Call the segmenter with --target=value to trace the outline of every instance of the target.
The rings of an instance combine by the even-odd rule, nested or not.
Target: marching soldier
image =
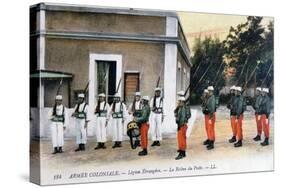
[[[254,141],[260,141],[261,139],[262,130],[262,126],[260,121],[258,117],[259,112],[261,104],[262,98],[263,98],[261,94],[262,89],[260,88],[262,87],[257,87],[256,90],[257,94],[254,101],[253,106],[253,107],[255,111],[255,116],[257,127],[257,133],[256,137],[253,138]]]
[[[232,137],[233,138],[229,139],[229,143],[233,143],[237,141],[236,138],[237,132],[235,122],[236,116],[234,106],[235,94],[236,86],[232,86],[231,88],[230,86],[230,99],[227,105],[227,107],[230,111],[230,116],[232,132]]]
[[[148,136],[149,122],[148,124],[150,114],[149,97],[147,96],[143,96],[142,101],[143,105],[140,117],[134,117],[134,121],[135,121],[140,125],[141,139],[141,146],[143,150],[138,153],[139,156],[143,156],[147,155]]]
[[[208,89],[208,96],[206,102],[205,108],[204,109],[205,119],[207,126],[207,132],[208,138],[204,143],[204,145],[208,145],[205,147],[209,150],[210,150],[214,148],[215,136],[215,130],[216,112],[216,102],[214,94],[213,95],[214,90],[213,86],[210,86],[206,89]]]
[[[67,119],[68,121],[67,113],[63,104],[62,103],[62,99],[63,99],[61,95],[57,95],[55,98],[55,104],[49,114],[50,119],[52,123],[51,124],[51,128],[52,142],[54,150],[53,154],[60,153],[64,152],[63,151],[62,146],[63,148],[64,142],[64,130],[66,129]]]
[[[187,126],[188,120],[191,116],[190,109],[185,103],[185,97],[181,96],[178,100],[178,105],[174,113],[175,113],[176,122],[178,126],[177,132],[178,148],[178,156],[174,159],[178,160],[184,158],[186,155],[186,134],[188,126],[188,124]]]
[[[236,116],[235,122],[235,126],[237,131],[237,140],[238,140],[234,145],[234,147],[240,147],[242,146],[243,134],[242,123],[243,125],[243,112],[244,112],[243,108],[244,102],[244,98],[242,94],[242,88],[238,86],[236,88],[236,96],[234,100],[234,108],[235,112],[234,112]]]
[[[113,140],[114,144],[111,148],[122,147],[123,135],[123,125],[127,115],[127,112],[126,105],[120,101],[121,97],[117,92],[114,97],[114,100],[112,104],[110,109],[111,109],[112,122],[113,134]]]
[[[163,120],[164,116],[163,115],[163,99],[161,96],[161,88],[156,88],[154,97],[151,99],[150,106],[152,110],[151,115],[151,120],[150,118],[152,140],[153,142],[151,146],[160,146],[160,142],[162,139],[162,127],[161,127]]]
[[[259,115],[258,119],[260,120],[260,124],[261,123],[265,138],[263,142],[260,144],[263,146],[265,146],[269,145],[269,128],[270,130],[269,123],[269,119],[271,104],[270,99],[268,95],[269,93],[269,89],[267,88],[263,88],[262,91],[262,100],[260,106],[260,110],[258,115]]]
[[[110,108],[109,104],[105,102],[105,95],[106,94],[102,93],[98,95],[98,100],[97,104],[95,108],[95,113],[97,120],[96,128],[96,132],[97,146],[94,148],[95,150],[100,149],[106,149],[105,143],[106,141],[106,127],[108,123]]]
[[[202,103],[201,105],[203,114],[204,114],[205,126],[205,130],[207,135],[207,139],[203,142],[203,145],[208,145],[210,141],[209,138],[209,134],[208,127],[209,129],[208,122],[208,117],[207,119],[208,115],[207,103],[208,97],[208,90],[206,89],[204,89],[203,94],[201,97]]]
[[[89,121],[90,121],[89,117],[89,112],[87,103],[85,101],[85,95],[84,93],[80,93],[79,95],[78,93],[78,104],[76,104],[74,109],[75,109],[74,113],[71,116],[75,118],[76,130],[76,143],[78,144],[78,148],[75,150],[76,152],[85,150],[85,145],[87,142],[87,126]]]
[[[130,105],[129,110],[129,114],[132,115],[133,118],[138,117],[142,116],[141,115],[142,105],[141,99],[140,101],[141,97],[141,93],[140,92],[136,92],[135,95],[133,103]],[[134,149],[140,146],[140,141],[138,137],[136,137],[135,144],[134,142],[133,149]]]

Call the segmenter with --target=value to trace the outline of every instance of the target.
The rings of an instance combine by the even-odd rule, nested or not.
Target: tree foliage
[[[220,89],[224,86],[225,82],[224,76],[225,64],[223,61],[224,51],[223,43],[218,40],[220,39],[215,38],[207,37],[202,40],[201,37],[196,39],[194,49],[193,48],[194,54],[191,59],[193,66],[191,69],[191,80],[192,78],[191,87],[191,91],[200,93],[210,84],[214,86],[219,89]]]

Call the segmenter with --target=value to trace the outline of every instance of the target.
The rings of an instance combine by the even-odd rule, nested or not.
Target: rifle
[[[164,65],[162,65],[161,70],[159,73],[159,75],[156,83],[156,87],[159,87],[160,82],[161,78],[161,76],[163,69]]]
[[[63,78],[64,74],[63,73],[60,81],[59,86],[57,90],[56,95],[60,94],[59,93],[63,82]]]
[[[254,74],[258,67],[259,63],[258,62],[254,69],[251,73],[248,79],[249,80],[245,80],[247,81],[244,83],[242,94],[243,94],[247,87],[248,82],[251,80]]]
[[[261,84],[261,87],[263,85],[267,78],[272,68],[273,63],[271,63],[271,64],[266,75]]]

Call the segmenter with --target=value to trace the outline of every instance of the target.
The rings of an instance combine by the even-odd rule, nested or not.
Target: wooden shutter
[[[124,98],[126,102],[132,102],[133,100],[133,98],[135,94],[135,92],[139,90],[139,73],[125,73],[125,85],[124,90],[125,90],[124,92],[125,96]]]

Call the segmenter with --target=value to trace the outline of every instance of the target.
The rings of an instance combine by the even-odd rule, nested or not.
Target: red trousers
[[[214,113],[212,118],[209,117],[211,116],[207,114],[206,116],[205,114],[205,129],[207,134],[207,138],[212,141],[215,141],[215,125],[216,117],[216,113]],[[211,120],[211,123],[209,123],[209,120]]]
[[[185,124],[181,127],[180,128],[177,133],[178,149],[182,151],[185,151],[186,149],[186,136],[187,128],[188,128],[187,124]]]
[[[236,126],[237,134],[237,139],[239,140],[243,140],[243,132],[242,125],[243,119],[243,115],[241,114],[237,122],[235,122]]]
[[[235,122],[236,116],[235,115],[231,115],[231,125],[233,136],[235,136],[235,138],[237,134],[237,130]]]
[[[267,115],[261,115],[261,117],[260,121],[264,134],[266,138],[269,138],[269,121],[267,117],[265,116]]]
[[[141,145],[142,149],[147,149],[148,141],[148,135],[149,125],[148,123],[144,123],[142,124],[141,125],[140,129],[141,137],[140,135],[141,139]]]
[[[257,126],[257,134],[260,135],[262,134],[262,127],[261,120],[258,120],[258,116],[260,115],[256,114],[255,113],[255,117]]]

